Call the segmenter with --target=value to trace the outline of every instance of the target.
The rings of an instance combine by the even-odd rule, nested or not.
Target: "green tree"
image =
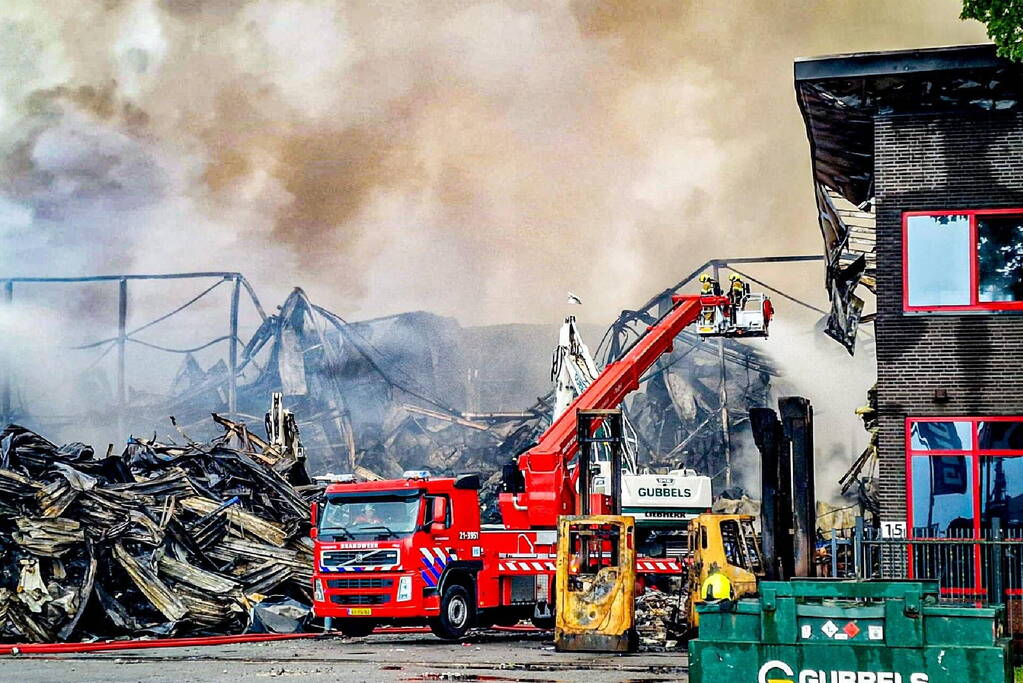
[[[988,35],[998,47],[998,54],[1015,61],[1023,60],[1023,0],[964,0],[960,19],[975,19],[986,25]]]

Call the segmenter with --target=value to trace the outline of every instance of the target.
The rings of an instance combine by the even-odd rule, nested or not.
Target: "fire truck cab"
[[[314,610],[317,616],[331,618],[334,626],[346,635],[367,635],[379,624],[428,624],[437,637],[458,640],[472,627],[514,623],[529,617],[542,624],[552,619],[551,596],[556,555],[556,530],[514,530],[481,528],[477,476],[435,478],[424,472],[407,472],[402,480],[331,483],[321,501],[313,506],[314,570]]]

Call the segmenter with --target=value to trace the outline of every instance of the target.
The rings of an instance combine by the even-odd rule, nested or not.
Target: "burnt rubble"
[[[82,442],[58,446],[19,425],[8,425],[0,435],[0,641],[45,642],[84,639],[245,632],[253,609],[267,595],[306,604],[310,602],[312,546],[308,536],[309,501],[319,493],[319,486],[309,483],[300,447],[277,445],[254,435],[242,424],[213,415],[225,433],[203,444],[186,438],[183,445],[133,438],[121,454],[98,454]]]
[[[653,588],[649,588],[636,597],[636,629],[641,648],[645,650],[671,649],[676,647],[686,634],[686,593],[681,590],[666,592]]]

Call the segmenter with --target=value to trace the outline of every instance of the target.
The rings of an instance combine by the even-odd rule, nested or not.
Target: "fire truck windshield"
[[[335,535],[354,539],[383,538],[400,538],[411,534],[417,526],[421,495],[407,496],[402,495],[363,497],[345,495],[328,497],[320,516],[319,531],[321,535]]]

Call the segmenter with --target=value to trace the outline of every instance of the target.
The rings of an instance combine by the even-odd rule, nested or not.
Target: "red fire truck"
[[[499,497],[502,525],[480,525],[479,477],[434,478],[425,472],[406,472],[404,479],[356,483],[353,479],[332,484],[312,510],[314,549],[314,611],[347,635],[366,635],[378,624],[429,624],[436,636],[458,640],[473,626],[514,624],[527,617],[543,627],[553,624],[552,592],[556,557],[558,516],[578,514],[577,472],[572,463],[577,452],[576,410],[617,407],[638,385],[641,376],[661,354],[671,349],[673,339],[686,327],[699,319],[721,318],[719,308],[730,304],[722,297],[675,296],[673,308],[639,338],[621,359],[608,365],[529,450],[504,469],[504,490]],[[638,558],[636,574],[680,573],[681,567],[675,559]],[[592,514],[604,514],[611,510],[609,497],[594,493],[590,507]],[[771,311],[766,306],[757,332],[743,330],[744,336],[766,336]],[[733,334],[727,328],[701,334]]]

